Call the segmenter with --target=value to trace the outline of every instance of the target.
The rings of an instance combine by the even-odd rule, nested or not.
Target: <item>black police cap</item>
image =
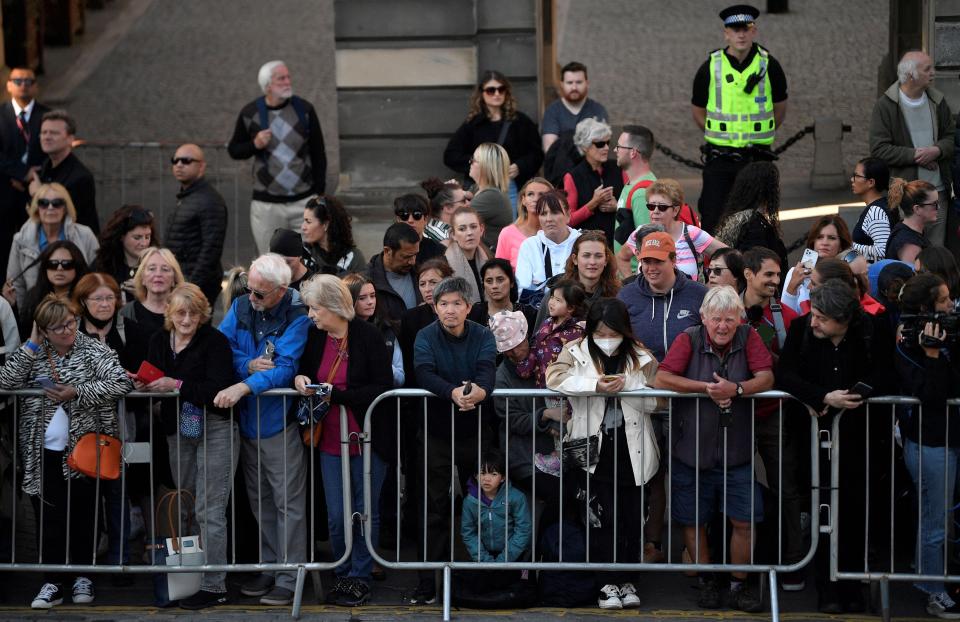
[[[760,12],[757,8],[750,5],[741,4],[731,6],[723,10],[719,13],[719,17],[723,20],[725,27],[729,27],[754,23]]]

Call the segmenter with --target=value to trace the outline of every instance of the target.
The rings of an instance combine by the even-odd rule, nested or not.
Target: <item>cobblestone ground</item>
[[[649,126],[659,140],[687,158],[698,159],[702,135],[691,120],[690,103],[693,76],[710,51],[723,45],[722,28],[717,12],[731,3],[727,0],[677,0],[670,2],[637,2],[633,0],[560,0],[559,63],[576,59],[588,65],[592,97],[605,104],[614,122],[636,121]],[[817,115],[834,116],[853,126],[853,131],[845,135],[843,147],[847,170],[868,153],[867,131],[872,107],[877,95],[877,68],[886,51],[888,34],[888,5],[876,0],[853,0],[841,3],[828,0],[793,1],[787,15],[760,14],[758,40],[780,61],[787,76],[789,102],[786,122],[778,132],[776,145],[811,123]],[[812,168],[813,140],[808,136],[786,152],[779,162],[784,177],[806,176]],[[690,170],[657,155],[656,168],[661,175],[689,175]],[[753,3],[763,9],[765,2]]]

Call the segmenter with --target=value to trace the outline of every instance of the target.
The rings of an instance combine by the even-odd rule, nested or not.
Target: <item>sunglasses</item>
[[[154,217],[151,211],[142,209],[134,209],[127,218],[127,223],[130,229],[137,226],[149,225],[154,221]]]
[[[241,284],[244,290],[248,295],[252,294],[257,300],[262,300],[277,291],[282,286],[278,286],[267,292],[263,292],[250,288],[248,284],[248,275],[244,272],[240,277]]]
[[[669,204],[646,203],[647,211],[655,211],[665,212],[671,209],[676,206]]]
[[[185,166],[190,165],[195,162],[202,162],[202,160],[189,157],[171,157],[170,161],[172,165],[181,164]]]
[[[609,147],[609,141],[593,141],[593,146],[598,149],[602,149],[608,147]]]
[[[37,200],[38,208],[45,209],[57,209],[62,208],[66,206],[66,201],[62,198],[49,199],[41,198]]]
[[[56,270],[60,268],[64,270],[71,270],[75,269],[75,264],[74,260],[70,259],[57,260],[55,259],[50,259],[45,262],[45,268],[48,270]]]
[[[36,80],[32,78],[12,78],[9,80],[17,86],[31,86],[35,84]]]
[[[489,95],[499,94],[503,94],[507,91],[506,87],[502,86],[497,87],[493,86],[483,87],[483,93]]]
[[[400,220],[405,221],[409,219],[412,216],[415,221],[419,221],[424,218],[424,213],[420,211],[409,212],[405,210],[399,210],[394,213]]]
[[[707,276],[711,276],[710,275],[718,277],[722,276],[723,271],[729,269],[726,267],[711,267],[706,269]]]
[[[845,263],[851,263],[858,259],[862,255],[858,251],[852,249],[845,253],[842,258]]]

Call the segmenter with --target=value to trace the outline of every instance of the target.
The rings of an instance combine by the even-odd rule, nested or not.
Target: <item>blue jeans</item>
[[[321,452],[320,459],[324,493],[327,507],[329,536],[335,559],[339,559],[345,551],[343,492],[341,475],[340,456]],[[373,562],[364,540],[359,522],[353,522],[353,544],[350,563],[341,565],[335,569],[335,574],[339,577],[355,578],[370,584]],[[374,506],[370,509],[372,541],[378,543],[380,514],[379,501],[380,493],[386,473],[386,464],[374,451],[371,456],[371,498]],[[363,495],[363,456],[350,456],[352,503],[354,512],[364,512]]]
[[[518,215],[518,199],[519,197],[517,185],[514,179],[509,179],[508,194],[513,216],[513,220],[516,220]]]
[[[921,522],[917,540],[918,559],[917,564],[918,572],[926,574],[940,574],[944,572],[944,556],[945,522],[952,507],[958,459],[960,448],[952,448],[921,446],[905,438],[903,452],[905,465],[918,489],[921,507]],[[923,582],[915,584],[920,590],[931,594],[944,591],[944,582]]]

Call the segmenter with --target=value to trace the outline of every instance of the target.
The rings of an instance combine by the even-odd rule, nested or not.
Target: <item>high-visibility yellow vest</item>
[[[741,72],[734,69],[722,49],[712,52],[710,59],[710,82],[705,123],[705,141],[711,144],[729,147],[744,147],[750,145],[771,145],[775,137],[775,124],[771,88],[768,71],[769,56],[767,51],[758,46],[758,51],[749,66]],[[750,93],[743,92],[749,78],[754,73],[762,76]]]

